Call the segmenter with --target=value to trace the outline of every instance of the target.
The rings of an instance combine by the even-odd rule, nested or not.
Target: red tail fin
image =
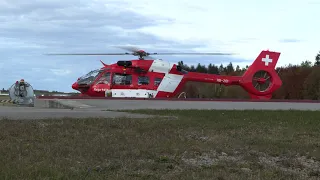
[[[275,70],[275,67],[277,63],[280,56],[280,52],[276,52],[264,50],[259,55],[248,69],[243,75],[242,78],[242,82],[240,83],[249,93],[253,99],[270,99],[272,95],[272,93],[282,85],[282,82]]]
[[[249,73],[250,74],[258,70],[274,70],[280,56],[280,53],[278,52],[269,51],[263,50],[259,55],[248,69],[243,76],[244,76]]]

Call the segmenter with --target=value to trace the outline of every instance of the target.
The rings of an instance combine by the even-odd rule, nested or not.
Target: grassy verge
[[[0,95],[0,100],[6,100],[11,98],[9,97],[10,96]]]
[[[10,100],[10,97],[8,96],[0,95],[0,106],[12,106],[13,104],[14,103],[1,102],[1,100]]]
[[[44,179],[48,178],[59,179],[178,179],[315,179],[320,178],[320,112],[302,111],[198,111],[194,110],[178,111],[139,110],[130,112],[174,116],[178,118],[126,119],[73,119],[30,121],[17,121],[3,120],[0,124],[0,179]]]

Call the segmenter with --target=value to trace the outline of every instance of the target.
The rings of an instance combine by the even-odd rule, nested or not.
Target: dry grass
[[[155,111],[145,110],[133,112],[174,116],[179,118],[127,119],[74,119],[31,121],[17,121],[3,120],[0,124],[0,179],[113,179],[237,179],[320,179],[320,112],[286,111],[198,111],[194,110],[178,111]]]

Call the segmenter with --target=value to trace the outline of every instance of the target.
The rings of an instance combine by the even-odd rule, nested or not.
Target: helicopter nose
[[[72,88],[75,90],[78,90],[78,83],[76,82],[72,84]]]

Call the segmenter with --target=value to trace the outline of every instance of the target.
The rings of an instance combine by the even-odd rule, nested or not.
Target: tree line
[[[320,99],[320,50],[316,55],[314,60],[310,61],[306,60],[297,65],[290,64],[284,67],[277,67],[276,70],[283,83],[282,87],[274,92],[272,98],[275,99],[307,99],[316,100]],[[242,87],[238,86],[227,86],[216,84],[210,84],[194,82],[188,82],[184,87],[183,91],[185,92],[188,98],[225,98],[246,99],[250,98],[248,94]],[[189,66],[180,61],[178,64],[184,69],[188,71],[206,73],[210,74],[229,75],[240,76],[247,70],[249,66],[242,68],[238,66],[234,67],[234,65],[230,62],[227,66],[210,64],[208,66],[202,65],[200,63],[196,66]]]

